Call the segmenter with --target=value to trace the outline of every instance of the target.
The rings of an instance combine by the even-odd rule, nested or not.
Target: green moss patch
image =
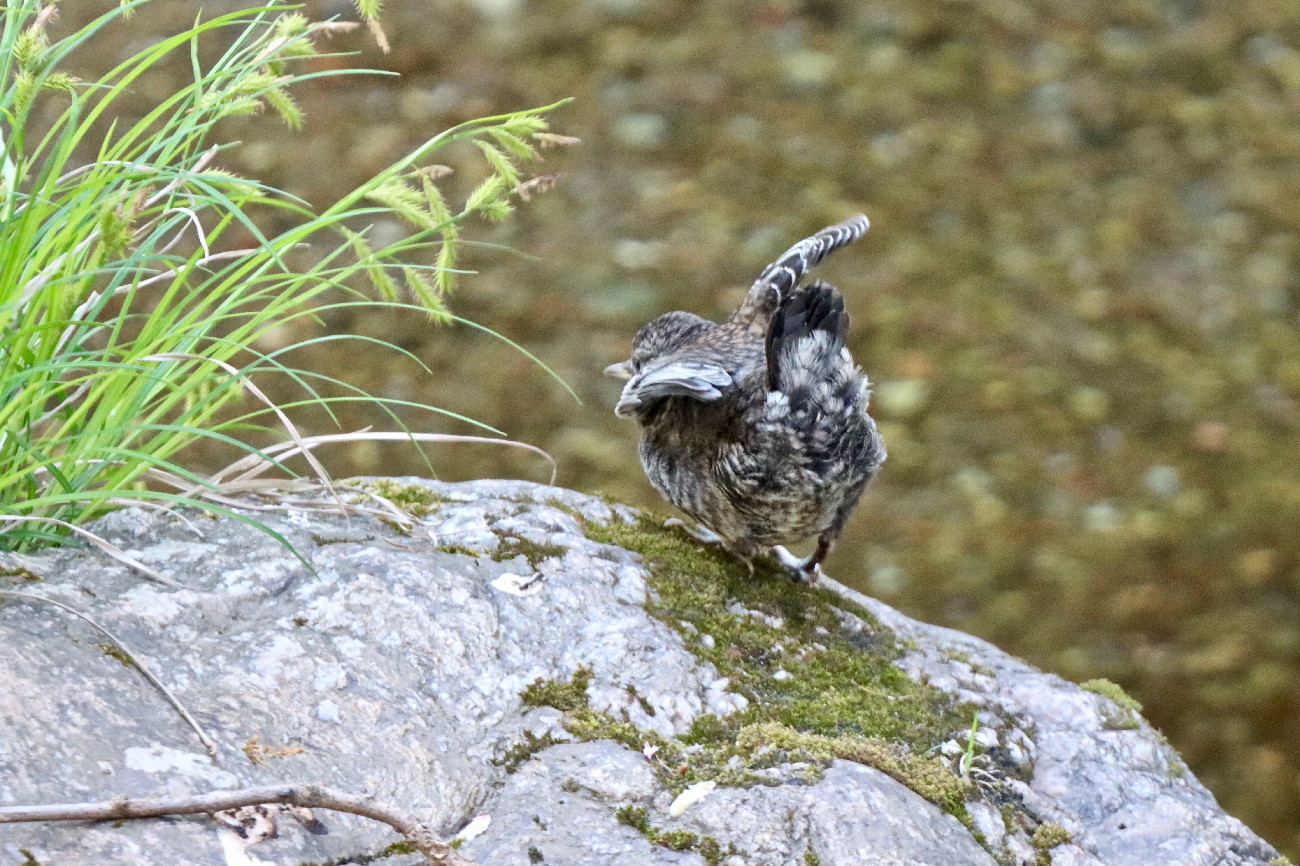
[[[102,643],[96,643],[95,646],[101,650],[104,654],[117,661],[124,666],[134,668],[136,664],[133,658],[124,650],[121,647],[114,644]]]
[[[1052,860],[1050,850],[1060,845],[1067,844],[1073,841],[1072,835],[1061,825],[1051,822],[1045,822],[1038,827],[1029,841],[1037,852],[1033,866],[1051,866]]]
[[[1103,722],[1106,728],[1113,730],[1131,730],[1139,727],[1142,705],[1130,696],[1118,685],[1106,679],[1093,679],[1081,684],[1081,688],[1106,697],[1114,704],[1113,708],[1103,705],[1102,712]]]
[[[565,728],[581,740],[613,739],[635,750],[653,745],[663,782],[676,792],[706,778],[725,785],[778,784],[771,768],[803,761],[814,778],[835,758],[855,761],[880,769],[964,821],[969,785],[931,755],[933,748],[965,727],[970,714],[941,691],[914,682],[891,663],[902,653],[896,636],[862,609],[829,590],[797,584],[776,567],[759,562],[753,576],[743,563],[719,550],[702,545],[681,530],[666,528],[650,517],[631,523],[587,524],[589,538],[640,553],[651,573],[649,612],[679,633],[690,649],[731,680],[731,689],[747,697],[751,706],[724,719],[703,715],[684,736],[670,741],[587,707],[583,679],[579,706],[577,682],[532,685],[525,692],[525,702],[540,702],[566,710]]]
[[[591,668],[580,667],[568,681],[547,681],[538,679],[524,689],[520,696],[525,704],[533,707],[550,706],[562,711],[570,711],[589,706],[586,689],[592,677]]]
[[[498,535],[500,540],[498,546],[490,555],[494,561],[506,561],[522,555],[532,568],[536,568],[539,563],[545,559],[556,557],[563,557],[567,551],[565,547],[555,544],[534,542],[513,536]]]
[[[353,484],[354,488],[372,493],[392,503],[416,518],[423,518],[437,512],[443,504],[452,500],[432,489],[419,484],[404,484],[394,479],[380,478]]]
[[[529,731],[523,731],[523,738],[508,749],[501,758],[494,761],[497,766],[503,767],[508,774],[514,773],[534,755],[551,746],[563,742],[548,732],[538,736]]]
[[[299,866],[368,866],[396,856],[420,853],[413,843],[404,840],[390,844],[377,852],[339,857],[325,861],[313,862],[303,862]]]
[[[1137,713],[1142,713],[1142,704],[1126,693],[1121,686],[1107,679],[1091,679],[1079,685],[1083,689],[1101,695],[1109,699],[1122,708]]]
[[[731,845],[725,851],[715,837],[680,830],[672,831],[661,830],[652,826],[645,809],[627,804],[617,811],[616,816],[620,822],[638,831],[652,843],[677,851],[691,851],[701,855],[709,866],[717,866],[722,860],[735,852]]]
[[[438,544],[437,549],[442,552],[447,553],[477,558],[483,555],[482,551],[467,547],[459,544],[451,543]]]
[[[751,753],[764,749],[777,749],[789,759],[821,764],[837,758],[873,767],[899,781],[950,813],[964,818],[966,814],[965,800],[972,792],[969,783],[952,773],[939,761],[912,753],[902,746],[879,739],[844,735],[833,737],[797,731],[784,725],[766,723],[742,728],[737,739],[738,750]]]

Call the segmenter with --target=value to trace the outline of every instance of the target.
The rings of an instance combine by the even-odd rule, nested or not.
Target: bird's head
[[[604,370],[605,375],[626,382],[615,412],[622,417],[637,417],[659,398],[678,395],[707,399],[709,392],[717,393],[716,388],[730,383],[730,376],[725,382],[717,381],[720,377],[715,373],[700,375],[694,365],[684,364],[678,353],[715,327],[715,323],[688,312],[676,311],[659,316],[640,329],[633,341],[631,356],[628,360],[611,365]]]

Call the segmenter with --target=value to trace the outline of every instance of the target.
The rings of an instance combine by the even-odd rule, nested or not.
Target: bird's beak
[[[613,364],[605,368],[603,372],[605,376],[622,381],[627,381],[632,377],[631,360]]]

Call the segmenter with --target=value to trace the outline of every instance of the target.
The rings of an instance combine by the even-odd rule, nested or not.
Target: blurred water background
[[[220,137],[245,141],[223,163],[323,206],[430,134],[464,119],[576,97],[552,122],[583,144],[551,152],[541,170],[564,173],[558,188],[527,203],[509,224],[469,231],[480,242],[452,308],[531,350],[573,385],[581,404],[505,343],[467,327],[435,327],[416,314],[332,318],[325,327],[383,336],[421,356],[434,375],[394,356],[328,346],[295,359],[389,397],[428,400],[549,450],[560,462],[559,484],[661,509],[636,462],[633,426],[612,416],[617,384],[600,378],[645,320],[671,308],[724,317],[765,262],[810,231],[861,210],[872,218],[873,231],[818,272],[846,292],[853,352],[877,384],[873,405],[891,455],[829,564],[827,572],[922,619],[970,631],[1069,679],[1110,678],[1132,693],[1228,809],[1294,856],[1300,849],[1300,112],[1300,6],[1264,0],[992,0],[720,3],[673,0],[401,0],[383,11],[393,53],[383,56],[362,30],[327,46],[360,54],[346,62],[401,74],[320,80],[296,91],[308,125],[296,134],[267,117],[227,124]],[[101,55],[76,58],[90,72],[192,22],[200,3],[162,0],[110,30]],[[546,480],[544,466],[503,448],[451,445],[432,454],[442,478],[509,476]],[[376,445],[324,454],[337,475],[428,473],[409,447]],[[134,88],[137,109],[148,111],[190,67],[184,56]],[[470,186],[478,153],[448,153],[453,185]],[[414,414],[404,419],[415,429],[473,433],[467,424]],[[353,16],[347,2],[307,2],[312,17]],[[104,4],[67,4],[60,28],[84,21]],[[392,426],[384,418],[343,412],[343,427]],[[205,2],[207,14],[242,5]]]

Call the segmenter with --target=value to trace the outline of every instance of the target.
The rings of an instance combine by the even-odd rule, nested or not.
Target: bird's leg
[[[665,528],[678,527],[702,544],[718,547],[734,555],[744,563],[751,578],[755,573],[754,557],[759,551],[754,545],[742,542],[734,544],[730,544],[718,534],[701,524],[691,525],[676,517],[667,519],[664,523]]]
[[[680,527],[689,535],[703,544],[722,547],[726,547],[725,541],[716,533],[701,524],[697,524],[693,526],[678,518],[674,517],[665,521],[663,525],[667,528]]]
[[[772,552],[778,563],[789,571],[796,581],[815,586],[821,575],[820,563],[825,559],[834,545],[836,539],[829,533],[823,533],[818,539],[817,546],[813,553],[805,558],[800,558],[792,554],[781,545],[773,546]]]
[[[740,541],[729,543],[722,541],[722,548],[740,560],[746,567],[750,578],[755,577],[755,568],[754,559],[761,549],[750,541]]]

